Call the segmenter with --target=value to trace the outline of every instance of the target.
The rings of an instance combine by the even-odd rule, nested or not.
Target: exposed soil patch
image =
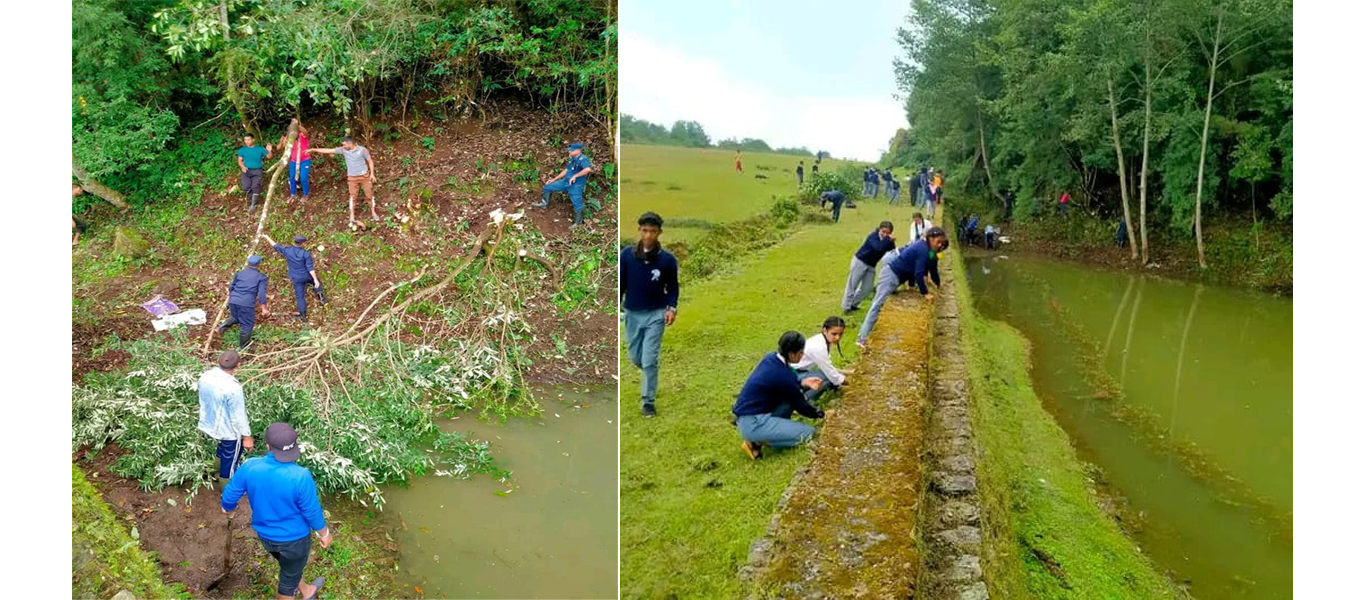
[[[788,598],[868,597],[873,598],[911,598],[920,566],[914,537],[922,486],[920,475],[924,407],[927,403],[930,307],[913,292],[903,292],[888,300],[870,340],[870,345],[846,389],[837,413],[821,432],[809,469],[791,487],[770,529],[768,544],[757,544],[763,554],[750,557],[751,569],[761,568],[763,588]]]
[[[186,501],[187,491],[177,487],[167,487],[157,493],[139,489],[137,482],[119,477],[109,471],[109,466],[125,452],[112,443],[92,458],[79,451],[72,457],[117,516],[136,528],[141,548],[156,553],[165,580],[184,584],[195,598],[218,599],[250,596],[260,586],[270,586],[275,593],[275,580],[259,581],[264,566],[274,560],[263,551],[250,525],[251,511],[246,497],[240,504],[230,525],[219,507],[221,486],[201,490],[190,506]],[[379,526],[363,526],[354,519],[343,519],[341,515],[351,510],[342,503],[325,500],[325,507],[331,514],[329,520],[335,536],[371,540],[383,540]],[[205,590],[221,574],[224,567],[226,535],[233,535],[231,569],[214,590]],[[398,546],[392,542],[377,543],[392,564],[396,561]],[[316,541],[311,552],[311,567],[315,562],[320,549]]]
[[[294,233],[306,233],[332,300],[326,308],[310,308],[311,327],[345,328],[385,287],[412,277],[418,263],[431,263],[430,275],[448,270],[488,223],[488,213],[496,208],[527,213],[521,231],[564,271],[576,256],[615,245],[616,194],[599,167],[612,162],[603,127],[574,116],[548,114],[508,101],[488,107],[486,117],[438,121],[424,115],[376,126],[375,135],[359,141],[373,153],[378,180],[373,187],[382,221],[372,221],[362,196],[355,214],[369,229],[349,232],[345,172],[341,157],[313,156],[310,199],[290,201],[284,173],[271,200],[265,232],[285,244]],[[116,369],[126,358],[115,354],[93,355],[111,333],[126,341],[151,336],[150,315],[136,306],[160,293],[184,308],[203,307],[211,320],[225,297],[224,288],[255,231],[260,211],[247,212],[247,199],[234,176],[217,183],[181,222],[169,224],[160,236],[179,240],[172,244],[151,236],[152,258],[120,275],[75,283],[73,294],[88,307],[75,327],[72,343],[73,381],[86,372]],[[582,308],[560,315],[551,297],[559,291],[551,281],[521,292],[535,338],[524,350],[535,359],[526,377],[535,384],[608,382],[616,369],[617,321],[609,311],[612,286],[596,290],[604,309]],[[568,230],[573,211],[565,194],[556,195],[546,210],[527,206],[540,198],[541,178],[555,175],[566,158],[560,142],[583,141],[597,169],[587,187],[586,197],[606,201],[579,231]],[[293,319],[294,300],[281,258],[261,244],[273,316],[260,319],[254,335],[256,352],[280,349],[279,333],[302,329]],[[109,207],[98,207],[89,236],[76,251],[76,262],[108,260],[109,244],[95,235],[128,219]],[[341,121],[308,121],[312,147],[333,147],[342,134]],[[206,326],[189,327],[189,340],[200,341],[208,334]],[[607,262],[596,275],[596,281],[614,280]],[[552,358],[557,340],[564,340],[571,350]],[[212,240],[188,249],[195,239]]]

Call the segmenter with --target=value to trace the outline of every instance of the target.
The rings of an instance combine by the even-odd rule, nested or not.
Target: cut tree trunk
[[[246,132],[257,134],[251,122],[239,97],[235,78],[233,72],[232,60],[226,55],[226,94],[238,113],[241,124]],[[221,0],[219,4],[219,13],[220,21],[223,27],[223,38],[228,49],[230,38],[230,30],[226,0]]]
[[[125,197],[120,193],[110,188],[93,178],[73,159],[72,164],[72,171],[74,176],[81,184],[82,189],[95,195],[105,200],[120,209],[124,209],[128,207]]]
[[[986,146],[985,129],[982,116],[977,109],[977,119],[979,127],[980,145],[980,157],[983,164],[986,175],[989,188],[989,193],[992,195],[996,194],[997,188],[993,179]]]
[[[1141,263],[1147,265],[1150,259],[1149,245],[1148,240],[1146,211],[1148,188],[1147,180],[1148,174],[1149,154],[1151,143],[1152,92],[1153,82],[1151,42],[1151,26],[1146,25],[1145,50],[1145,111],[1142,162],[1140,169],[1139,186],[1139,211],[1140,255]]]
[[[1210,56],[1208,89],[1206,106],[1202,130],[1200,152],[1198,166],[1193,225],[1196,243],[1199,264],[1202,270],[1207,268],[1204,251],[1202,224],[1202,212],[1203,180],[1206,161],[1208,130],[1210,122],[1214,95],[1214,86],[1217,68],[1219,49],[1222,36],[1224,12],[1221,10],[1218,16],[1212,51]]]
[[[1113,82],[1108,78],[1107,82],[1108,98],[1111,114],[1113,143],[1116,154],[1118,166],[1118,174],[1123,213],[1129,241],[1132,259],[1138,259],[1138,252],[1131,216],[1127,183],[1128,179],[1123,151],[1120,138],[1120,131],[1118,119],[1118,113]]]

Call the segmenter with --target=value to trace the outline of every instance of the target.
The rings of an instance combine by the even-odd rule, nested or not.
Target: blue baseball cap
[[[580,150],[584,147],[582,143],[572,143],[568,148],[569,151],[574,150]]]
[[[296,234],[293,239],[294,243],[299,244],[304,243],[308,240],[304,235]]]
[[[250,255],[247,260],[247,264],[250,266],[257,266],[261,263],[262,257],[258,255]]]

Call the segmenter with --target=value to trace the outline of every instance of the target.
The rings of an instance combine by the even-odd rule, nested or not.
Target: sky
[[[713,142],[727,138],[761,138],[774,147],[807,147],[830,152],[833,157],[874,161],[880,158],[897,128],[907,127],[903,105],[897,94],[891,62],[899,52],[894,33],[908,15],[908,0],[853,0],[846,3],[810,2],[802,0],[693,0],[670,2],[656,1],[626,2],[620,9],[619,44],[620,113],[669,126],[677,119],[699,121]]]

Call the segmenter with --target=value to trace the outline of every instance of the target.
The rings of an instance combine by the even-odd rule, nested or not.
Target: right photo
[[[621,15],[619,275],[620,313],[620,589],[623,598],[1293,598],[1293,9],[1289,0],[963,0],[857,1],[838,11],[802,1],[767,3],[696,0],[678,5],[633,1]]]

